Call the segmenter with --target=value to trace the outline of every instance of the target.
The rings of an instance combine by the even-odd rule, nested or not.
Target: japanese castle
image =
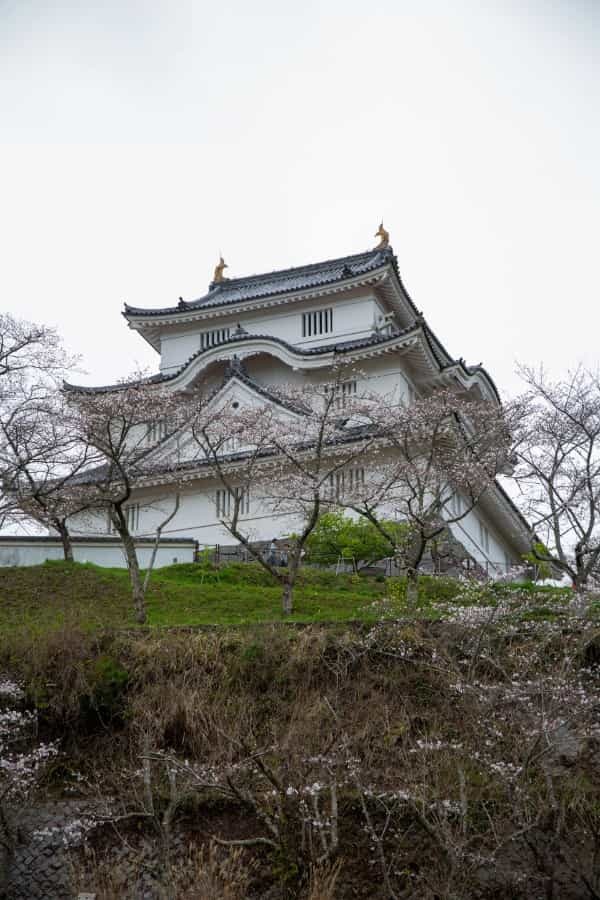
[[[430,328],[404,287],[386,230],[381,226],[377,248],[336,259],[246,277],[226,278],[222,257],[206,294],[195,300],[157,309],[126,305],[123,314],[128,324],[160,354],[160,372],[149,380],[175,390],[199,389],[236,404],[271,402],[269,389],[279,385],[318,385],[326,382],[333,363],[346,362],[369,381],[369,390],[401,392],[406,403],[441,386],[452,386],[499,404],[500,398],[491,377],[482,366],[469,366],[451,356]],[[529,528],[498,483],[465,518],[450,527],[471,558],[488,571],[502,571],[518,562],[529,547]],[[183,538],[195,540],[200,547],[233,542],[219,519],[227,499],[217,482],[191,469],[180,491],[180,507],[165,533],[167,544]],[[145,479],[128,508],[129,525],[142,544],[153,537],[156,527],[173,504],[175,490],[157,476],[155,485]],[[255,540],[270,540],[285,533],[284,524],[272,516],[254,516],[251,491],[243,511]],[[91,545],[86,553],[78,552],[78,557],[99,561],[91,546],[95,537],[101,543],[111,537],[108,521],[86,517],[72,530]],[[159,421],[148,429],[148,444],[161,442],[163,425]],[[116,385],[96,388],[76,388],[80,391],[111,391]],[[158,563],[171,562],[175,551],[167,551]],[[342,385],[347,392],[357,392],[356,381]],[[113,553],[107,563],[117,564]]]

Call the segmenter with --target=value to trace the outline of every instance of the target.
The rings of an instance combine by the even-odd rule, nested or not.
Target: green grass
[[[57,629],[65,626],[94,631],[116,627],[135,627],[127,570],[102,568],[89,564],[69,564],[61,562],[49,562],[39,566],[0,569],[0,633],[23,629],[33,633]],[[283,620],[281,610],[281,589],[259,566],[252,564],[230,564],[217,571],[197,565],[181,564],[159,569],[153,573],[147,597],[148,625],[154,626],[240,625]],[[335,574],[331,572],[307,569],[300,575],[294,599],[294,611],[287,621],[308,623],[318,621],[374,620],[377,614],[369,609],[369,604],[383,596],[385,584],[372,578]]]
[[[116,628],[135,628],[128,574],[125,569],[107,569],[88,564],[48,562],[39,566],[0,569],[0,636],[23,635],[33,636],[71,628],[93,633]],[[239,626],[284,621],[281,609],[281,588],[258,564],[228,564],[217,570],[209,566],[189,564],[172,565],[153,572],[147,598],[148,625],[152,627]],[[421,576],[419,583],[419,602],[413,609],[406,609],[403,581],[335,573],[331,571],[305,567],[300,574],[295,592],[293,613],[285,621],[298,623],[340,623],[352,621],[372,622],[382,618],[409,617],[439,620],[447,615],[447,604],[457,603],[494,605],[508,589],[500,585],[472,598],[463,596],[464,587],[452,579]],[[568,592],[550,589],[546,596],[538,591],[519,613],[530,618],[555,617],[557,606],[566,601]],[[525,593],[514,599],[517,609],[527,600],[527,585],[519,588]]]

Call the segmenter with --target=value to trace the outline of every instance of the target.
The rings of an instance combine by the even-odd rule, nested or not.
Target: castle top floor
[[[227,342],[231,337],[249,334],[273,337],[301,349],[353,341],[375,335],[384,335],[412,324],[419,314],[401,285],[392,249],[387,247],[310,265],[241,278],[213,281],[206,295],[191,302],[179,301],[178,306],[153,309],[125,306],[124,315],[130,327],[138,331],[161,355],[161,372],[173,371],[192,355],[209,347]],[[394,272],[403,302],[392,304],[382,291],[385,283]]]
[[[395,367],[406,374],[418,390],[430,391],[437,386],[454,384],[465,390],[477,389],[481,395],[499,401],[497,390],[483,366],[468,366],[465,361],[451,356],[430,328],[403,285],[392,248],[386,242],[370,251],[309,265],[242,278],[224,279],[222,260],[206,295],[196,300],[156,309],[126,306],[123,314],[131,328],[138,331],[161,356],[160,372],[148,378],[151,383],[163,383],[177,390],[197,385],[233,357],[262,359],[275,382],[286,381],[290,373],[328,371],[332,365],[343,363],[361,368],[374,366],[377,358],[384,356],[395,361]],[[71,390],[113,391],[115,384],[97,387],[67,386]]]

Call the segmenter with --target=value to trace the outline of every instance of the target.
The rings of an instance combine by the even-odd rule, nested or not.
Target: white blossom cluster
[[[58,741],[51,743],[39,743],[31,749],[21,753],[8,753],[6,749],[0,750],[0,785],[5,784],[2,788],[5,799],[12,800],[26,796],[35,785],[43,769],[58,753]]]
[[[409,749],[409,753],[414,754],[422,751],[425,752],[433,752],[443,750],[460,750],[463,748],[463,744],[458,742],[450,742],[437,739],[415,739],[415,746]]]
[[[86,816],[80,818],[74,819],[63,825],[50,826],[42,829],[35,830],[32,835],[35,840],[44,840],[58,836],[65,847],[70,848],[80,846],[88,833],[95,828],[99,820],[92,816]]]
[[[5,674],[0,673],[0,700],[9,700],[16,701],[24,699],[24,692],[21,686],[8,676]]]
[[[26,796],[35,785],[44,767],[58,752],[58,742],[45,743],[37,740],[37,712],[6,705],[0,712],[0,793],[7,802],[13,802]],[[5,704],[22,702],[24,695],[21,687],[5,675],[0,677],[0,698]]]

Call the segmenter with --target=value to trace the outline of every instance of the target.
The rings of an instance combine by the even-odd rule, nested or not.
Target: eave
[[[246,313],[276,308],[296,303],[326,298],[357,289],[376,286],[385,275],[387,264],[383,266],[368,275],[343,280],[333,284],[324,285],[314,288],[297,290],[286,293],[215,307],[205,308],[201,307],[170,311],[159,315],[138,315],[126,312],[122,313],[130,328],[137,330],[144,339],[159,353],[161,332],[166,327],[178,326],[201,322],[209,322],[227,315],[236,318]]]

